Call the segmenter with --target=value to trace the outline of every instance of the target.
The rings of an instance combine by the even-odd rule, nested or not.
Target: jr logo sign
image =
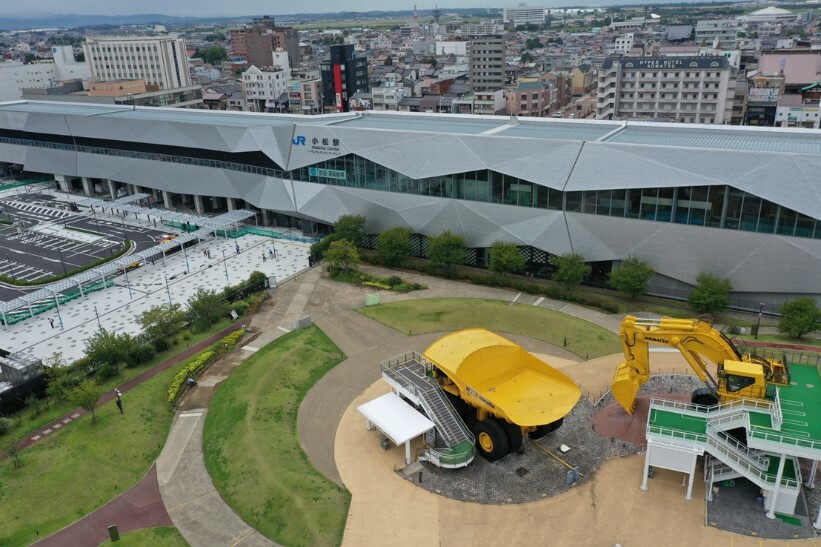
[[[296,136],[292,141],[293,145],[299,145],[304,146],[306,143],[306,138],[303,136]]]

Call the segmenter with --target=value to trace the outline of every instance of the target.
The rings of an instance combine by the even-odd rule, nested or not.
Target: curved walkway
[[[120,534],[145,528],[172,525],[172,521],[161,499],[157,483],[157,468],[153,464],[145,477],[136,485],[99,509],[35,544],[44,547],[61,547],[65,546],[82,547],[96,547],[109,538],[108,527],[116,524]]]

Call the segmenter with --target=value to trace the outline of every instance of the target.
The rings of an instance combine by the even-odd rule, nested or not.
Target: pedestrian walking
[[[266,255],[264,251],[262,253],[262,258],[263,262],[266,262]]]
[[[52,329],[55,327],[54,322],[54,318],[50,317],[49,316],[48,320]]]
[[[212,258],[211,253],[209,248],[207,251],[207,256],[210,260]]]
[[[275,255],[274,254],[273,246],[271,246],[268,250],[269,258],[273,259]]]
[[[240,247],[238,243],[235,244],[236,254],[240,254]]]
[[[123,405],[121,397],[122,395],[119,389],[115,387],[114,390],[115,394],[117,398],[115,402],[121,414],[124,414]]]

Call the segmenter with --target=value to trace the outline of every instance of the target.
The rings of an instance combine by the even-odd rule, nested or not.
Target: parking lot
[[[35,189],[24,191],[18,189],[0,198],[0,273],[17,281],[36,282],[67,273],[89,264],[112,256],[122,249],[123,243],[126,239],[134,243],[133,252],[153,247],[167,234],[168,228],[160,224],[156,228],[143,222],[86,209],[74,212],[68,210],[68,203],[62,195]],[[0,285],[0,300],[8,301],[33,288]]]

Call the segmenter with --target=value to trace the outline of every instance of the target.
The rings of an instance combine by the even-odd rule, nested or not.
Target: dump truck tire
[[[551,423],[539,426],[537,426],[535,431],[531,431],[529,434],[529,438],[535,440],[540,439],[550,433],[556,430],[561,426],[563,422],[563,417]]]
[[[504,427],[494,418],[490,418],[476,422],[472,429],[476,439],[476,445],[479,452],[487,461],[497,461],[505,457],[510,451],[510,446],[507,434]]]
[[[692,404],[707,406],[713,406],[718,404],[718,400],[715,394],[708,388],[700,388],[693,391],[691,395],[691,400]]]
[[[468,403],[459,397],[448,392],[445,392],[447,398],[468,428],[471,429],[473,424],[476,422],[476,409]]]
[[[503,426],[507,434],[509,443],[509,452],[512,453],[519,451],[522,445],[523,439],[522,431],[520,426],[504,421],[499,420]]]

